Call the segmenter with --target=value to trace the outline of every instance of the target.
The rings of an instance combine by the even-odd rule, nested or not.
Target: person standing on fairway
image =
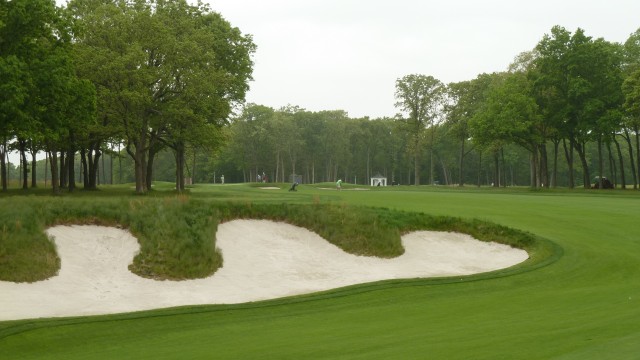
[[[337,190],[341,190],[341,186],[342,180],[340,179],[336,182],[336,186]]]

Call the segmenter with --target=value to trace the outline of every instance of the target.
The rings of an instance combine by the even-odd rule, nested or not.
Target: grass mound
[[[215,247],[215,235],[218,223],[239,218],[264,219],[280,221],[307,228],[351,254],[389,258],[401,255],[404,251],[400,238],[401,234],[417,230],[455,231],[469,234],[480,240],[503,243],[529,251],[530,257],[527,266],[544,263],[559,252],[552,244],[527,233],[483,221],[431,216],[425,214],[340,204],[257,204],[236,202],[218,203],[178,196],[157,198],[24,198],[12,207],[3,206],[0,215],[0,280],[19,282],[31,282],[46,279],[56,274],[61,264],[53,243],[43,232],[48,227],[59,224],[94,224],[127,227],[138,239],[142,248],[130,267],[132,272],[147,278],[180,280],[207,277],[221,267],[223,259]]]

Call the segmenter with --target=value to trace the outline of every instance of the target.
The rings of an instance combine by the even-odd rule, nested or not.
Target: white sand
[[[55,226],[47,232],[54,237],[61,260],[61,268],[58,276],[35,283],[16,283],[0,281],[0,321],[5,320],[45,317],[78,316],[126,312],[184,305],[241,303],[320,291],[355,284],[387,279],[465,275],[501,269],[520,263],[528,258],[527,252],[499,244],[482,242],[462,234],[422,231],[409,234],[402,238],[405,254],[392,260],[351,255],[306,229],[282,223],[256,220],[235,220],[220,225],[217,235],[217,244],[223,255],[224,266],[213,275],[204,279],[180,281],[159,281],[142,278],[130,272],[128,266],[139,249],[138,241],[128,232],[117,228],[93,226]]]

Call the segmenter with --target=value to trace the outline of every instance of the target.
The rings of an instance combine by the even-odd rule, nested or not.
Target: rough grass
[[[51,240],[44,235],[44,229],[57,224],[93,224],[118,226],[129,229],[139,240],[141,249],[130,267],[131,271],[143,277],[174,280],[200,278],[211,275],[222,266],[223,259],[215,247],[215,234],[219,222],[240,218],[267,219],[286,222],[309,229],[351,254],[389,258],[401,255],[404,251],[400,238],[400,234],[415,230],[434,230],[463,232],[485,241],[495,241],[538,253],[529,263],[546,261],[542,255],[553,256],[548,243],[530,234],[481,221],[403,212],[385,209],[331,203],[297,204],[284,203],[212,202],[181,195],[167,197],[134,197],[114,198],[81,196],[60,198],[42,197],[14,197],[0,200],[6,203],[13,201],[13,206],[2,206],[0,213],[0,226],[3,230],[0,245],[0,280],[22,282],[31,282],[45,279],[57,273],[60,263]]]

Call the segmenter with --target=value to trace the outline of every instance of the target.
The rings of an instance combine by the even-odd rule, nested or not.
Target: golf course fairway
[[[297,193],[238,185],[220,186],[198,185],[191,190],[190,197],[211,200],[312,204],[317,202],[356,205],[482,220],[535,234],[552,242],[562,249],[562,256],[545,266],[504,276],[486,275],[440,279],[415,279],[382,281],[295,297],[234,305],[201,305],[113,315],[0,322],[0,359],[509,359],[635,359],[640,353],[640,244],[639,227],[640,194],[632,191],[534,191],[527,189],[490,189],[430,187],[373,188],[368,191],[332,191],[301,185]],[[19,196],[0,198],[2,206],[21,200]]]

